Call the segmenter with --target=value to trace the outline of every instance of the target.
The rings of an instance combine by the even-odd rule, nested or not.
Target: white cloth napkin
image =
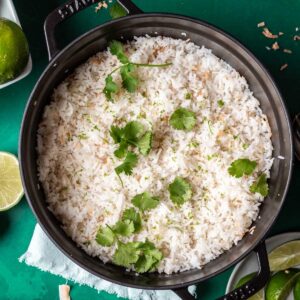
[[[31,241],[27,250],[19,259],[20,262],[24,262],[28,265],[36,267],[42,270],[62,277],[77,283],[89,286],[99,291],[105,291],[111,294],[116,294],[117,296],[135,300],[176,300],[181,299],[173,292],[168,290],[164,291],[144,290],[124,287],[99,278],[89,273],[78,266],[62,253],[50,240],[43,231],[39,225],[36,225]],[[195,294],[195,286],[190,286],[189,290],[191,294]]]

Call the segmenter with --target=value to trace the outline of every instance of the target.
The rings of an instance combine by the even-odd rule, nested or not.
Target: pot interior
[[[43,229],[60,249],[78,264],[92,273],[111,281],[121,284],[136,287],[152,289],[154,288],[165,289],[177,287],[201,281],[219,273],[239,260],[250,251],[262,240],[278,214],[283,203],[290,177],[292,164],[292,144],[290,126],[286,110],[281,97],[272,80],[255,58],[242,46],[220,31],[207,24],[184,17],[164,14],[143,14],[119,19],[98,27],[79,38],[58,54],[50,63],[38,82],[32,94],[25,113],[21,130],[20,147],[20,156],[22,176],[27,198]],[[37,176],[36,154],[36,133],[45,105],[49,103],[52,90],[78,65],[97,52],[105,49],[109,41],[113,39],[131,39],[135,36],[140,36],[146,34],[154,36],[159,35],[182,39],[190,39],[196,44],[212,49],[213,53],[227,62],[246,78],[254,94],[260,101],[263,112],[267,115],[273,135],[272,140],[274,148],[274,161],[269,182],[270,192],[261,207],[260,216],[254,224],[256,228],[253,235],[248,234],[236,245],[213,261],[204,266],[202,270],[193,270],[171,275],[159,274],[155,273],[136,275],[112,264],[104,264],[101,260],[89,256],[74,243],[64,232],[60,227],[60,223],[47,208],[43,191],[39,184]],[[278,159],[279,155],[285,159]]]

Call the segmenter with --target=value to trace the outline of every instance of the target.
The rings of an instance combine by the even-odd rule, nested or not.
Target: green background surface
[[[295,27],[300,26],[300,0],[294,0],[242,0],[238,1],[226,0],[221,1],[215,0],[135,0],[136,4],[146,12],[169,12],[182,14],[207,21],[230,33],[252,50],[271,72],[278,84],[286,101],[291,117],[300,111],[300,42],[293,41],[291,37],[295,34]],[[66,282],[65,280],[19,263],[17,259],[27,249],[36,221],[24,198],[19,205],[7,212],[0,212],[0,299],[58,299],[58,285]],[[33,70],[29,76],[15,84],[0,90],[0,151],[7,151],[17,154],[18,138],[20,125],[23,112],[30,93],[36,81],[47,64],[47,56],[43,33],[43,22],[47,14],[64,1],[46,0],[15,0],[14,3],[24,30],[28,38],[33,62]],[[300,185],[300,169],[298,161],[294,169],[294,175],[284,208],[270,234],[300,230],[300,201],[299,197]],[[59,28],[60,42],[66,44],[77,36],[110,19],[106,10],[99,14],[95,14],[93,8],[89,8],[64,24]],[[199,298],[204,300],[213,299],[223,294],[232,268],[214,278],[202,283],[197,286]],[[274,42],[265,38],[257,26],[259,21],[265,21],[272,32],[281,31],[285,33],[280,39],[280,47],[293,49],[293,55],[286,54],[281,51],[268,51],[264,48]],[[117,297],[104,292],[98,293],[90,288],[71,283],[72,287],[71,295],[73,300],[80,299],[116,299]],[[286,62],[290,65],[284,72],[279,71],[280,66]]]

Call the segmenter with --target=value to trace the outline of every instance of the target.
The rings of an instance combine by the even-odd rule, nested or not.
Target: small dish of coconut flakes
[[[260,206],[268,192],[268,180],[273,161],[272,154],[271,132],[267,118],[244,78],[227,63],[214,55],[212,51],[188,41],[159,36],[154,37],[144,36],[123,44],[117,41],[111,41],[107,50],[96,54],[80,66],[53,90],[51,103],[46,107],[38,131],[38,164],[39,178],[44,190],[49,208],[61,223],[66,233],[83,249],[90,255],[140,273],[156,271],[169,274],[201,267],[235,245],[251,230],[253,221],[257,218]]]

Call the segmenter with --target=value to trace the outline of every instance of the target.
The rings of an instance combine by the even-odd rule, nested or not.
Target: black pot
[[[266,284],[270,273],[264,241],[265,236],[276,219],[284,202],[290,180],[292,170],[293,152],[291,128],[289,119],[284,102],[271,76],[253,54],[231,36],[211,25],[194,19],[178,15],[156,13],[144,14],[129,0],[118,0],[128,10],[129,15],[97,27],[78,38],[61,51],[57,49],[54,34],[56,25],[97,0],[73,0],[53,11],[47,18],[45,22],[45,32],[50,62],[38,81],[32,92],[24,114],[20,138],[19,153],[22,178],[26,196],[31,207],[43,229],[60,250],[77,264],[95,275],[115,283],[135,288],[150,289],[172,289],[184,299],[194,299],[187,291],[186,286],[198,283],[222,272],[239,261],[251,251],[256,251],[260,267],[257,276],[252,280],[237,290],[219,299],[244,299],[254,294]],[[256,228],[253,235],[248,234],[234,247],[206,265],[200,270],[196,269],[176,274],[169,275],[154,273],[137,275],[120,267],[110,264],[104,264],[101,260],[89,256],[72,241],[62,229],[59,222],[48,209],[43,191],[40,187],[37,175],[36,158],[37,129],[45,106],[49,103],[52,90],[77,66],[99,51],[104,50],[111,39],[118,39],[122,36],[126,39],[147,34],[154,36],[154,32],[166,36],[182,39],[188,38],[196,44],[212,49],[213,53],[225,60],[246,78],[254,94],[260,101],[263,112],[267,115],[273,135],[272,140],[274,147],[274,161],[269,182],[270,193],[261,207],[260,216],[253,224]],[[187,34],[183,37],[182,32]]]

